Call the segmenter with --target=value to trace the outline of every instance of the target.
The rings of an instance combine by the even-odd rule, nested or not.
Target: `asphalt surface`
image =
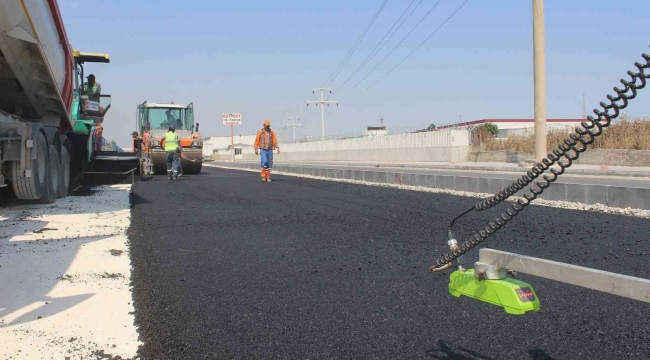
[[[133,188],[130,236],[136,321],[143,343],[140,353],[144,359],[486,359],[650,359],[650,304],[537,278],[519,277],[532,283],[541,300],[541,311],[521,316],[508,315],[500,308],[466,298],[455,299],[447,292],[448,274],[430,274],[427,269],[444,250],[447,220],[475,203],[477,199],[292,177],[275,176],[274,183],[262,183],[256,173],[242,171],[205,168],[199,176],[185,176],[174,182],[156,176],[155,181],[137,182]],[[636,218],[531,206],[487,242],[498,249],[637,276],[650,278],[650,220]],[[459,223],[458,234],[465,238],[496,213],[471,213]]]
[[[381,166],[381,167],[357,165],[340,165],[332,163],[326,163],[318,164],[310,163],[284,162],[286,163],[277,162],[276,165],[296,166],[312,168],[311,167],[334,169],[386,171],[419,174],[429,174],[455,176],[461,176],[481,178],[518,180],[525,172],[497,171],[465,170],[431,169],[416,167],[409,167]],[[650,188],[650,178],[646,178],[619,176],[571,175],[568,169],[566,174],[561,175],[556,182],[559,183],[582,184],[607,185],[623,187],[642,188]],[[228,166],[228,162],[221,162],[220,165]]]

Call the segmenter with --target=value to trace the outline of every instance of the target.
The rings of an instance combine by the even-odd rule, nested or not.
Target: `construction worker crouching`
[[[277,137],[275,132],[270,127],[271,123],[268,120],[264,122],[264,127],[258,131],[256,137],[254,145],[256,155],[261,154],[261,177],[262,181],[271,182],[271,174],[273,162],[273,151],[277,149],[279,155],[280,151],[277,145]]]
[[[176,180],[178,176],[178,170],[180,162],[180,153],[181,145],[179,136],[175,132],[175,126],[170,124],[168,131],[163,139],[165,142],[166,159],[168,178],[170,180]]]

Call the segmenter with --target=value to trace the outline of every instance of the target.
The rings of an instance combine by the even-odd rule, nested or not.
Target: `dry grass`
[[[605,132],[597,138],[594,144],[590,145],[590,148],[601,149],[619,149],[650,150],[650,117],[634,118],[630,118],[624,114],[616,121],[603,131]],[[519,136],[511,136],[505,139],[497,139],[482,134],[481,146],[487,151],[504,151],[533,152],[534,142],[534,136],[532,129]],[[554,129],[549,131],[547,137],[547,149],[553,149],[564,140],[573,129]]]

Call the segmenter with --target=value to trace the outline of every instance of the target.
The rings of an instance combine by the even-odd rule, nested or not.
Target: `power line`
[[[436,3],[422,18],[406,35],[379,63],[361,80],[357,83],[354,87],[344,94],[345,95],[349,93],[355,89],[371,74],[391,55],[414,30],[425,20],[438,5],[442,1],[438,0]]]
[[[390,36],[384,43],[384,41],[391,32],[399,22],[404,15],[408,11],[411,6],[416,0],[412,0],[411,2],[392,26],[367,57],[351,75],[345,80],[343,84],[339,86],[339,90],[367,64],[388,42],[394,35],[404,24],[408,20],[415,10],[419,7],[423,0],[421,0],[417,5],[395,31]]]
[[[367,88],[358,93],[354,98],[358,97],[358,96],[371,88],[388,75],[407,59],[416,51],[427,41],[439,30],[465,6],[470,0],[466,0],[463,4],[450,15],[441,25],[426,38],[412,51],[403,59],[384,75]]]
[[[388,0],[385,0],[379,9],[375,14],[373,18],[359,38],[342,61],[336,68],[334,72],[330,75],[323,85],[322,87],[329,86],[335,79],[354,53],[369,30],[372,26],[379,15],[382,11]]]

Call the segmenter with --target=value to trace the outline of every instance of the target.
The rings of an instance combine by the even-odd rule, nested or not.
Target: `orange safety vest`
[[[277,138],[275,132],[272,130],[269,132],[263,129],[260,129],[257,134],[254,146],[256,148],[262,149],[269,150],[275,149],[277,145]]]
[[[143,142],[142,146],[143,154],[148,154],[148,148],[149,136],[149,132],[145,131],[143,133]]]

